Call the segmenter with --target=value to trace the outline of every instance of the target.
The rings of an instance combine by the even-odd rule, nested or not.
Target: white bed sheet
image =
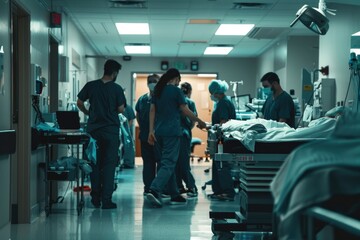
[[[308,139],[328,138],[334,130],[337,120],[332,118],[325,117],[311,121],[308,127],[295,129],[290,127],[285,123],[282,123],[271,120],[259,119],[254,119],[245,121],[237,120],[231,120],[225,123],[221,126],[221,130],[226,137],[232,137],[237,139],[249,150],[253,152],[255,151],[255,141],[267,141],[271,142],[286,141],[292,141]]]

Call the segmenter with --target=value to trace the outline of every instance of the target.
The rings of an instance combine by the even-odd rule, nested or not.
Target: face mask
[[[210,97],[212,101],[217,102],[218,102],[218,98],[217,98],[213,95],[210,96]]]
[[[154,91],[156,84],[157,83],[150,83],[149,82],[148,87],[150,91]]]
[[[265,87],[267,88],[263,88],[263,94],[267,96],[271,94],[271,88],[269,87]]]

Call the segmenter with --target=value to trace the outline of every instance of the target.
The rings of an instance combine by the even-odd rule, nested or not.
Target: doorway
[[[195,103],[199,118],[206,122],[211,122],[211,116],[213,108],[213,104],[210,99],[210,95],[208,91],[208,86],[210,81],[217,78],[217,74],[181,74],[181,83],[186,82],[190,83],[192,86],[192,94],[191,98]],[[137,99],[144,94],[149,92],[147,85],[147,76],[153,73],[134,73],[133,76],[133,81],[134,97],[133,101],[135,106]],[[194,149],[194,155],[198,157],[204,157],[206,148],[207,138],[207,132],[203,131],[196,127],[192,129],[193,138],[197,138],[201,139],[202,143],[201,145],[197,145]],[[140,142],[138,138],[139,128],[137,121],[135,127],[135,144],[136,156],[141,157]]]
[[[16,130],[17,137],[16,140],[16,152],[11,157],[11,216],[11,223],[30,223],[30,169],[31,147],[31,86],[35,86],[30,81],[30,32],[30,15],[13,1],[11,4],[11,46],[12,51],[11,56],[11,97],[12,101],[11,106],[12,124],[11,128]]]

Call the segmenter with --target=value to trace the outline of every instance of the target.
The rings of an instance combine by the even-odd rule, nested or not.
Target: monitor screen
[[[232,101],[234,105],[236,110],[241,111],[247,111],[246,104],[250,103],[251,101],[251,99],[250,94],[243,94],[245,95],[241,95],[233,96],[231,97],[231,101]]]

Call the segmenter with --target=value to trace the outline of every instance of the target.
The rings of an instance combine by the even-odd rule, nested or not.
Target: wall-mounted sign
[[[50,27],[53,28],[61,28],[62,24],[62,18],[61,13],[55,12],[50,12]]]

